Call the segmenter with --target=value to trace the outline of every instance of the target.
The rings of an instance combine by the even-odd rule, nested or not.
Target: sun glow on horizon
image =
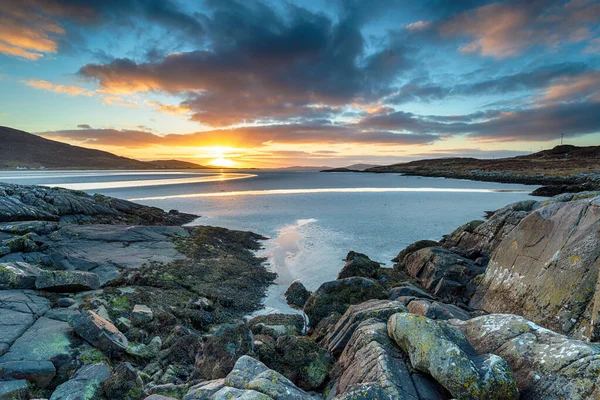
[[[209,165],[218,167],[222,167],[231,168],[235,166],[236,162],[232,160],[227,159],[223,157],[219,157],[209,162]]]

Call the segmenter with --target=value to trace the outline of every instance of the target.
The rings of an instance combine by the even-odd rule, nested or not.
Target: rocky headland
[[[600,192],[565,194],[541,201],[523,201],[499,209],[484,220],[468,222],[439,241],[421,240],[400,251],[392,268],[384,268],[364,254],[350,251],[336,281],[326,282],[312,293],[296,280],[285,293],[290,305],[298,309],[298,314],[274,314],[246,317],[260,308],[265,290],[275,277],[254,254],[262,238],[256,234],[203,226],[184,227],[197,216],[143,206],[121,200],[58,189],[0,184],[0,399],[144,399],[151,400],[258,399],[263,400],[312,399],[349,400],[368,399],[594,399],[600,397],[599,299],[600,239]]]
[[[426,159],[405,163],[374,167],[363,170],[358,170],[351,168],[341,168],[326,170],[322,172],[400,173],[411,176],[438,177],[504,183],[511,183],[542,186],[531,193],[535,196],[552,196],[564,193],[573,193],[600,190],[600,146],[581,147],[569,145],[561,145],[553,148],[528,155],[507,158],[491,159],[462,158],[458,157],[452,158]]]

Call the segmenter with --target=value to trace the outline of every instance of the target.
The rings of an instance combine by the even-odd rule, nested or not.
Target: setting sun
[[[230,168],[234,167],[236,163],[234,161],[221,157],[208,162],[212,166],[221,167],[225,167]]]

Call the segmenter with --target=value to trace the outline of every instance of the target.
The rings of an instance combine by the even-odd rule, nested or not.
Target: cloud
[[[92,129],[92,127],[88,124],[79,124],[78,123],[77,128],[84,129]]]
[[[230,129],[221,129],[185,134],[176,134],[158,135],[147,131],[104,129],[86,129],[40,132],[40,136],[103,146],[144,147],[156,145],[169,146],[187,146],[191,147],[206,146],[226,146],[247,148],[263,146],[267,144],[334,144],[338,143],[408,145],[414,145],[431,143],[441,138],[437,135],[431,134],[402,134],[388,131],[360,129],[352,126],[323,125],[313,124],[295,124],[289,125],[255,126]]]
[[[571,101],[594,100],[600,103],[600,71],[593,71],[577,76],[569,76],[559,79],[545,89],[542,98],[543,101],[548,102]]]
[[[438,25],[440,34],[446,37],[461,37],[470,40],[459,48],[464,53],[475,53],[500,59],[519,55],[527,48],[537,45],[553,47],[585,41],[592,36],[592,28],[600,19],[600,4],[594,1],[585,1],[577,0],[566,2],[555,0],[533,0],[526,2],[516,1],[498,2],[473,9],[452,16]]]
[[[261,2],[209,1],[213,14],[202,17],[210,47],[199,50],[175,53],[153,62],[139,62],[125,58],[102,64],[88,64],[81,68],[80,75],[97,81],[103,90],[117,94],[155,91],[184,95],[185,99],[180,105],[191,109],[193,120],[212,126],[225,126],[274,119],[279,120],[314,110],[311,106],[317,104],[333,106],[346,104],[355,100],[368,101],[378,98],[389,91],[390,86],[399,73],[410,68],[409,49],[399,42],[390,41],[374,51],[367,52],[367,44],[360,29],[362,22],[360,18],[343,18],[339,21],[295,6],[289,6],[286,14],[277,14]]]
[[[101,104],[108,105],[114,105],[122,107],[132,108],[136,108],[140,106],[135,101],[123,99],[123,98],[115,96],[108,96],[103,99],[103,103]]]
[[[184,105],[171,105],[165,104],[155,101],[146,101],[145,104],[155,108],[156,111],[168,114],[176,115],[187,114],[191,112],[190,108]]]
[[[562,135],[573,137],[600,132],[600,104],[598,100],[579,102],[566,102],[541,105],[536,107],[511,111],[493,110],[460,116],[421,116],[401,111],[365,117],[357,125],[367,129],[378,129],[392,131],[405,131],[423,134],[450,135],[464,135],[471,138],[484,141],[547,141],[554,140]]]
[[[67,94],[71,96],[90,96],[94,95],[94,92],[81,87],[65,85],[56,85],[47,81],[31,79],[23,83],[29,86],[38,89],[52,91],[56,93]]]
[[[421,79],[414,80],[398,88],[396,92],[385,99],[386,103],[398,105],[410,102],[429,102],[444,99],[451,96],[464,96],[504,94],[522,91],[539,90],[544,90],[550,85],[563,79],[576,79],[590,73],[588,64],[580,62],[565,62],[544,66],[533,69],[476,81],[472,76],[458,76],[456,85],[450,86],[442,85]]]

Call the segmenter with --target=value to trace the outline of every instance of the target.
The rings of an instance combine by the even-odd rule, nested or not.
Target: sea
[[[292,281],[298,279],[310,290],[315,290],[324,282],[335,279],[343,265],[346,254],[351,250],[363,253],[387,267],[392,267],[391,259],[406,246],[420,239],[438,240],[459,226],[474,219],[483,219],[486,211],[493,211],[511,203],[531,198],[529,194],[536,186],[408,176],[396,174],[346,173],[327,173],[314,171],[274,170],[171,170],[133,171],[129,170],[91,171],[0,171],[0,182],[62,187],[126,199],[147,205],[200,215],[191,225],[208,225],[255,232],[267,237],[258,255],[267,259],[267,266],[278,274],[278,278],[268,291],[262,312],[294,312],[285,302],[284,293]]]

